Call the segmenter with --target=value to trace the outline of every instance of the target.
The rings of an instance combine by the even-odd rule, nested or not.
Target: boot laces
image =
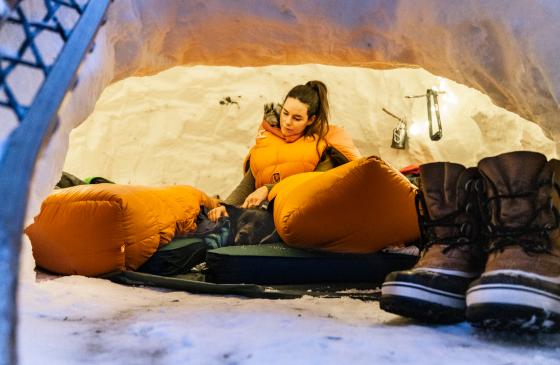
[[[549,232],[559,227],[559,214],[557,208],[542,204],[534,211],[532,216],[524,226],[513,228],[506,227],[502,224],[495,224],[491,222],[489,206],[491,201],[495,201],[496,213],[497,218],[501,216],[501,203],[504,199],[529,198],[535,199],[537,194],[538,191],[518,194],[500,195],[488,198],[479,205],[483,211],[481,215],[486,224],[486,229],[484,234],[488,236],[488,245],[485,252],[489,253],[497,251],[502,252],[509,246],[520,246],[527,255],[547,253],[552,254],[552,243],[549,237]],[[554,224],[549,224],[542,226],[534,225],[540,212],[551,209],[555,220]]]
[[[426,250],[435,244],[439,244],[447,246],[442,251],[444,254],[459,247],[470,245],[473,241],[473,235],[476,231],[476,222],[470,213],[466,215],[467,221],[463,223],[456,222],[457,218],[467,213],[468,207],[468,203],[469,199],[465,199],[465,203],[461,205],[458,209],[451,213],[438,219],[434,219],[430,217],[422,192],[418,190],[415,200],[416,208],[421,236],[421,241],[420,250]],[[436,227],[442,227],[455,228],[458,234],[442,238],[438,238],[434,229]]]

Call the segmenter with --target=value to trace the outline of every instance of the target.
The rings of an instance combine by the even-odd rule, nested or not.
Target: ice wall
[[[483,157],[514,150],[530,150],[542,152],[550,158],[555,156],[555,143],[546,137],[537,125],[494,105],[487,96],[471,88],[435,76],[422,69],[373,70],[364,68],[315,65],[293,66],[239,67],[210,66],[176,67],[152,76],[127,78],[106,88],[97,103],[94,111],[82,125],[72,131],[64,170],[81,177],[100,175],[120,183],[149,185],[188,184],[225,198],[241,179],[243,159],[254,142],[257,128],[262,119],[264,102],[280,102],[290,88],[314,78],[321,80],[328,86],[331,111],[331,123],[343,127],[353,138],[363,155],[378,155],[398,169],[410,164],[437,161],[451,161],[473,166]],[[423,94],[427,87],[434,87],[446,92],[439,96],[444,138],[436,142],[429,140],[426,98],[409,99],[404,96]],[[408,120],[409,137],[406,150],[391,149],[392,131],[399,122],[383,112],[382,107]]]

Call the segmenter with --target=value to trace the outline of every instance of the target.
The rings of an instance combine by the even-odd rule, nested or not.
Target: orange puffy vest
[[[266,184],[276,183],[289,176],[300,173],[314,171],[323,153],[328,146],[334,147],[350,161],[359,158],[360,154],[349,135],[340,127],[330,126],[329,131],[317,148],[316,138],[310,137],[302,137],[295,141],[290,143],[263,129],[259,129],[255,144],[249,153],[250,168],[255,179],[255,187],[258,188]]]

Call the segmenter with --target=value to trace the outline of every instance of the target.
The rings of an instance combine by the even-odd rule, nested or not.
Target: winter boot
[[[439,162],[421,165],[420,170],[422,185],[422,193],[417,196],[417,209],[423,245],[421,258],[411,270],[390,273],[383,284],[380,306],[383,310],[419,320],[434,323],[453,323],[465,320],[465,295],[470,283],[480,275],[484,268],[485,259],[480,240],[479,213],[478,202],[474,188],[479,175],[477,168],[467,168],[459,164]]]
[[[547,162],[545,155],[533,152],[513,152],[481,160],[478,165],[482,177],[484,196],[482,205],[483,219],[487,225],[490,238],[487,249],[489,255],[485,271],[480,278],[471,284],[467,294],[467,319],[472,325],[500,329],[552,332],[560,330],[560,231],[558,224],[560,162],[556,160]]]

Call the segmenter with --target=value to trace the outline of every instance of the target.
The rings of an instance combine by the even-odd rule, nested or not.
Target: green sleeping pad
[[[234,246],[224,247],[208,251],[206,257],[206,262],[208,269],[206,275],[207,280],[217,283],[249,283],[269,285],[276,284],[350,283],[372,283],[381,284],[385,277],[389,272],[411,268],[417,260],[416,256],[403,254],[379,252],[370,254],[351,254],[331,253],[291,248],[281,243],[273,244],[246,246]]]
[[[262,245],[224,247],[207,251],[201,239],[183,238],[172,241],[169,245],[163,247],[145,264],[141,268],[142,272],[128,271],[106,275],[112,281],[129,285],[144,285],[207,294],[236,295],[271,299],[299,297],[305,295],[331,297],[345,296],[374,301],[379,295],[379,287],[389,272],[411,268],[419,258],[415,255],[398,253],[346,254],[329,253],[291,248],[281,243]]]

